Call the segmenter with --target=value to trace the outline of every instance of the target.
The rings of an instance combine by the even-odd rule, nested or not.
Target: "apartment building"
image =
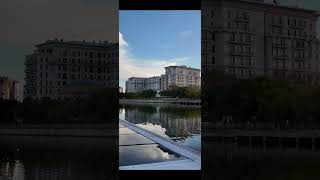
[[[106,41],[93,42],[79,41],[66,41],[56,39],[54,40],[49,40],[43,43],[38,44],[34,53],[26,56],[25,65],[25,78],[24,97],[40,98],[47,97],[54,99],[59,99],[63,98],[64,87],[73,82],[84,81],[92,81],[105,87],[118,88],[118,74],[119,70],[118,61],[118,43],[109,43]]]
[[[204,0],[202,3],[202,68],[204,74],[210,71],[219,69],[236,77],[246,79],[262,76],[304,83],[313,84],[318,83],[319,78],[318,43],[316,36],[316,23],[319,15],[317,11],[293,7],[284,6],[274,1],[274,3],[267,3],[262,0]]]
[[[5,77],[0,77],[0,99],[13,100],[18,100],[18,93],[17,95],[18,87],[18,81],[10,79],[11,78]]]
[[[134,93],[139,92],[146,90],[152,90],[156,91],[160,90],[160,77],[158,76],[153,76],[155,77],[150,77],[146,78],[142,77],[130,77],[126,82],[126,87],[125,91]]]
[[[145,87],[145,79],[147,78],[139,77],[130,77],[126,82],[126,86],[125,91],[130,93],[134,93],[139,92],[145,90],[146,90]]]
[[[166,90],[173,86],[183,87],[192,86],[200,88],[201,82],[200,73],[202,72],[198,69],[192,68],[184,66],[167,66],[169,67],[165,67],[165,72],[164,76],[161,76],[162,81],[164,84],[160,86],[164,89],[161,90]]]

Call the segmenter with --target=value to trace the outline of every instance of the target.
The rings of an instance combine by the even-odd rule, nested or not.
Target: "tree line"
[[[104,89],[103,91],[93,94],[89,97],[85,98],[68,98],[61,100],[56,100],[48,98],[35,99],[29,98],[24,99],[23,102],[14,101],[10,100],[0,100],[0,123],[15,123],[19,118],[25,123],[114,123],[118,116],[118,91],[114,89]]]
[[[203,88],[202,103],[203,121],[226,123],[251,124],[254,126],[259,123],[269,124],[278,128],[320,128],[320,88],[316,87],[308,86],[281,80],[263,78],[259,78],[247,80],[234,79],[233,77],[220,72],[212,72],[203,77]]]
[[[169,90],[162,91],[160,92],[160,96],[163,97],[180,98],[199,99],[200,99],[201,96],[201,92],[200,88],[192,86],[184,87],[173,86],[168,89]],[[144,91],[133,93],[132,92],[120,93],[120,98],[133,99],[148,99],[155,98],[157,93],[156,91],[152,90],[144,90]]]

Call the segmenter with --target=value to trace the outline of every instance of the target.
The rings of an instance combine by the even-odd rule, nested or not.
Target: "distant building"
[[[123,93],[124,91],[123,92],[123,87],[119,87],[119,93]]]
[[[201,70],[184,66],[167,66],[169,67],[165,67],[165,74],[161,76],[161,80],[162,84],[160,85],[162,88],[162,90],[166,90],[173,86],[183,87],[192,86],[200,88],[201,84],[201,78],[200,76]]]
[[[135,92],[140,92],[146,90],[153,90],[155,91],[160,90],[160,78],[159,76],[155,76],[153,77],[146,78],[140,77],[130,77],[126,82],[126,92],[137,93]]]
[[[319,82],[320,63],[318,53],[319,53],[316,27],[319,14],[317,11],[294,7],[283,6],[276,1],[272,4],[266,3],[262,0],[204,0],[202,3],[202,54],[202,70],[204,74],[213,70],[220,70],[241,79],[248,79],[260,76],[292,81],[299,81],[303,83],[312,84]]]
[[[54,99],[59,99],[63,98],[64,88],[73,82],[84,81],[92,81],[98,84],[100,84],[106,87],[118,88],[118,73],[119,69],[118,62],[118,43],[108,43],[107,41],[93,42],[65,41],[56,39],[54,40],[49,40],[43,43],[36,45],[37,49],[34,53],[26,56],[25,65],[25,76],[24,97],[30,97],[35,98],[48,97]]]
[[[200,88],[201,83],[201,79],[200,74],[201,73],[200,69],[197,69],[184,66],[167,66],[169,67],[165,67],[165,74],[158,76],[144,78],[140,77],[130,77],[126,82],[126,92],[133,92],[133,93],[142,91],[147,90],[161,91],[166,90],[173,86],[183,87],[192,86]]]
[[[145,79],[145,88],[148,90],[153,90],[155,91],[160,90],[160,76],[153,76],[155,77],[150,77]]]
[[[13,100],[18,100],[18,81],[10,79],[7,77],[0,77],[0,99]]]

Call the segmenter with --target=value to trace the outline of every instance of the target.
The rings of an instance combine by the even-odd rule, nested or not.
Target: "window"
[[[89,52],[89,57],[92,58],[93,58],[94,54],[93,56],[93,52]]]

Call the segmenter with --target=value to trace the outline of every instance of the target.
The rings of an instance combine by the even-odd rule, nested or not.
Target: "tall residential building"
[[[169,67],[165,67],[165,74],[162,76],[161,77],[162,81],[160,82],[164,83],[160,86],[164,89],[161,90],[166,90],[173,86],[184,87],[188,86],[192,86],[200,88],[201,82],[200,73],[201,73],[200,69],[197,69],[184,66],[167,66]]]
[[[155,91],[160,90],[160,77],[158,76],[153,76],[155,77],[150,77],[146,78],[142,77],[130,77],[126,82],[126,86],[125,90],[126,92],[130,92],[134,93],[139,92],[146,90],[153,90]]]
[[[219,69],[236,77],[245,79],[260,76],[268,77],[311,84],[318,83],[319,77],[318,41],[316,37],[316,23],[319,15],[316,11],[293,7],[283,6],[278,3],[266,3],[262,0],[204,0],[202,3],[202,65],[203,73]]]
[[[25,67],[25,78],[24,97],[30,97],[35,98],[48,97],[54,99],[59,99],[63,98],[64,87],[73,82],[86,81],[91,81],[102,86],[107,87],[118,88],[118,74],[119,69],[118,64],[118,43],[109,43],[106,41],[95,42],[77,41],[65,41],[56,39],[54,40],[49,40],[43,43],[36,45],[36,49],[34,53],[26,56]]]
[[[7,77],[0,77],[0,99],[13,100],[18,100],[18,81],[10,79]]]

